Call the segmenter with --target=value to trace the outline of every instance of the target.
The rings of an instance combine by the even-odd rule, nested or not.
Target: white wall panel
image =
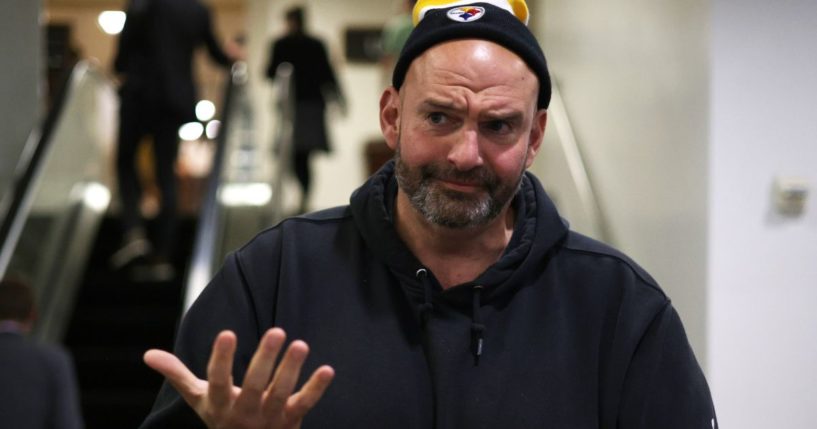
[[[749,428],[814,428],[817,423],[817,315],[814,310],[817,296],[817,206],[814,202],[817,172],[817,55],[813,55],[817,34],[817,3],[811,0],[779,2],[715,0],[712,21],[712,104],[710,234],[710,376],[724,427]],[[803,216],[784,217],[774,210],[772,191],[774,179],[783,176],[801,177],[811,184],[811,195]]]

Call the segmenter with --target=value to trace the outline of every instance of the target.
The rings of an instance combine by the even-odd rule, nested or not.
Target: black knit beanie
[[[402,50],[394,70],[392,84],[396,89],[400,89],[410,65],[414,59],[433,46],[443,42],[458,39],[480,39],[494,42],[512,51],[524,60],[537,77],[540,85],[538,99],[538,108],[547,108],[551,98],[551,85],[545,56],[536,39],[524,23],[508,11],[492,4],[476,2],[467,6],[454,6],[447,8],[429,10],[412,31]]]

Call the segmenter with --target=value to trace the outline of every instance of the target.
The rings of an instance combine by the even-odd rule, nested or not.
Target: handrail
[[[215,258],[223,254],[218,252],[222,247],[221,236],[226,233],[233,233],[225,223],[226,209],[219,200],[223,195],[225,181],[232,179],[225,172],[231,146],[228,140],[233,132],[228,132],[226,126],[233,113],[233,105],[240,102],[247,79],[245,65],[233,68],[233,76],[222,114],[223,120],[217,143],[217,148],[203,205],[194,245],[190,266],[185,284],[183,311],[187,310],[206,286],[213,274],[216,264]],[[294,107],[290,96],[291,92],[292,66],[286,62],[278,67],[275,78],[279,110],[279,116],[273,144],[276,148],[278,158],[274,176],[270,178],[273,198],[271,212],[265,212],[263,216],[265,224],[271,215],[274,222],[281,218],[280,210],[283,178],[289,165],[288,159],[291,149],[292,124]],[[242,126],[241,122],[230,125],[230,129]],[[241,180],[247,180],[248,176],[241,174]]]
[[[219,188],[222,178],[223,165],[226,157],[227,141],[230,124],[230,114],[233,103],[233,95],[237,86],[246,84],[247,78],[247,68],[244,62],[236,62],[229,73],[229,78],[225,89],[221,119],[211,171],[201,208],[200,217],[195,236],[190,264],[184,285],[184,310],[188,309],[193,301],[210,280],[216,246],[214,245],[218,232],[222,214],[219,209],[217,200]]]
[[[292,63],[284,62],[278,66],[274,80],[277,92],[277,100],[279,120],[273,144],[278,155],[273,182],[273,193],[272,216],[276,221],[283,218],[283,185],[285,177],[290,173],[293,142],[294,116],[293,73],[294,69]]]
[[[552,96],[548,111],[549,120],[553,123],[559,136],[559,141],[566,160],[568,170],[572,180],[576,187],[577,196],[586,215],[593,222],[598,235],[598,239],[608,243],[612,242],[613,238],[599,204],[599,200],[594,188],[579,145],[576,138],[558,85],[554,77],[552,80]]]
[[[0,279],[4,276],[10,262],[32,204],[34,191],[32,184],[39,175],[52,141],[52,136],[70,93],[82,80],[91,67],[87,61],[78,61],[70,71],[65,74],[53,103],[47,114],[41,127],[35,127],[29,135],[16,167],[13,181],[10,190],[0,202],[0,270]]]

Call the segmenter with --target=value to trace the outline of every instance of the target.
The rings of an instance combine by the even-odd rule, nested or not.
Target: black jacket
[[[600,243],[569,231],[535,177],[527,173],[514,203],[518,216],[513,237],[502,258],[475,280],[443,291],[432,275],[417,274],[423,268],[398,237],[390,219],[396,187],[391,162],[352,195],[351,205],[285,221],[261,234],[232,255],[184,319],[175,352],[203,379],[213,338],[221,329],[233,329],[239,338],[234,380],[241,380],[261,334],[272,325],[284,328],[290,339],[303,338],[311,347],[303,378],[322,363],[334,366],[337,376],[323,398],[305,420],[303,428],[646,428],[712,429],[715,416],[707,384],[688,343],[678,315],[653,279],[624,255]],[[193,412],[166,385],[144,427],[190,427]]]
[[[269,61],[266,71],[267,78],[275,79],[278,67],[286,61],[293,66],[294,95],[296,102],[311,101],[316,102],[322,106],[326,103],[325,95],[327,91],[337,94],[340,90],[336,76],[329,59],[327,51],[322,41],[303,32],[299,32],[286,35],[274,41],[270,47]]]
[[[213,33],[209,10],[197,0],[130,0],[127,20],[119,38],[117,52],[114,63],[115,70],[125,76],[121,92],[124,97],[137,97],[144,100],[155,109],[166,111],[182,121],[195,121],[195,105],[198,100],[193,71],[193,54],[197,47],[205,46],[213,61],[227,68],[231,63],[230,58],[223,52]]]
[[[42,344],[26,340],[21,333],[0,331],[0,428],[53,429],[79,429],[83,427],[76,375],[72,360],[69,354],[59,346]]]
[[[278,68],[282,63],[290,63],[293,69],[292,74],[294,98],[294,112],[292,138],[293,149],[297,152],[305,152],[316,150],[328,152],[331,146],[325,120],[325,109],[327,101],[343,102],[343,95],[323,42],[314,37],[302,32],[296,32],[285,35],[271,43],[269,62],[266,73],[269,78],[275,79]]]

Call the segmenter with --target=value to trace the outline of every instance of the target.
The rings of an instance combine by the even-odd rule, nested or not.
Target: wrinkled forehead
[[[478,39],[462,39],[450,41],[433,46],[416,58],[409,67],[406,78],[406,86],[400,91],[421,91],[430,85],[449,85],[466,87],[478,91],[489,89],[505,92],[509,96],[535,101],[538,95],[539,83],[537,77],[526,62],[514,52],[494,42]]]

